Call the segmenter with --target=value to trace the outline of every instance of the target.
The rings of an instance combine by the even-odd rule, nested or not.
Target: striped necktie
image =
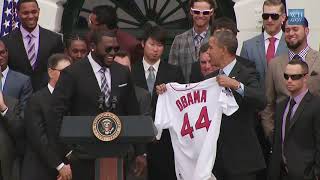
[[[35,42],[35,39],[33,35],[32,34],[28,34],[27,38],[28,36],[27,52],[28,58],[30,62],[30,64],[34,70],[34,67],[36,60]]]
[[[107,72],[108,74],[109,70],[109,69],[105,67],[101,67],[101,69],[99,70],[101,77],[101,91],[104,95],[105,96],[105,100],[106,106],[108,101],[108,100],[110,96],[110,90],[107,79],[106,78],[105,72]]]

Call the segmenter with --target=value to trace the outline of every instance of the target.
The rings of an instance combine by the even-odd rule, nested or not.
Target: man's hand
[[[144,172],[146,168],[147,164],[146,157],[144,155],[140,155],[136,157],[135,160],[135,166],[133,172],[135,176],[141,176]]]
[[[57,180],[72,180],[72,173],[70,165],[64,165],[59,171],[59,176],[58,174]]]
[[[2,91],[0,91],[0,111],[2,112],[6,110],[7,108],[6,104],[5,104]]]
[[[166,86],[164,83],[156,86],[156,91],[158,95],[162,94],[167,91]]]
[[[219,85],[223,87],[229,88],[233,90],[237,90],[239,88],[240,84],[241,83],[236,80],[225,75],[218,75],[216,79]]]

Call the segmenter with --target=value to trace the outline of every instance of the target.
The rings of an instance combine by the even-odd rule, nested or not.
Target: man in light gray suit
[[[18,99],[22,106],[23,108],[31,95],[33,90],[32,91],[32,86],[31,81],[29,77],[21,73],[11,70],[8,66],[8,53],[9,53],[3,41],[0,40],[0,59],[1,71],[2,75],[1,75],[2,90],[4,95],[12,97]]]
[[[242,47],[240,56],[255,62],[256,68],[260,76],[260,80],[262,87],[264,87],[265,77],[267,66],[270,61],[275,57],[283,53],[287,52],[287,47],[284,39],[284,35],[281,28],[282,25],[285,20],[286,16],[285,12],[285,8],[283,4],[280,0],[266,0],[263,5],[263,15],[262,13],[264,31],[259,35],[252,38],[244,42]]]
[[[199,52],[201,45],[208,42],[210,35],[209,24],[211,19],[217,6],[215,0],[190,0],[190,12],[193,22],[193,27],[187,31],[183,33],[176,36],[172,44],[171,49],[169,55],[169,63],[171,64],[180,66],[182,70],[186,82],[189,82],[189,79],[191,71],[192,63],[198,61]]]

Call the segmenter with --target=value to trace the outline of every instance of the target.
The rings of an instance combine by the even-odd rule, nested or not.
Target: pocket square
[[[118,87],[123,87],[127,86],[127,83],[122,84],[118,85]]]
[[[310,75],[313,76],[319,75],[318,74],[318,73],[314,71],[312,71]]]

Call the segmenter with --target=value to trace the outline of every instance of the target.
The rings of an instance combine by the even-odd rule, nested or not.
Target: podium
[[[115,164],[111,167],[106,163],[102,164],[96,163],[95,170],[95,180],[123,180],[123,167],[121,164],[121,160],[127,153],[133,144],[145,144],[154,140],[156,130],[151,117],[147,116],[119,116],[121,123],[121,131],[118,137],[111,141],[107,142],[99,140],[94,134],[92,128],[95,116],[65,116],[62,122],[60,134],[60,138],[61,142],[69,146],[73,151],[73,153],[79,154],[80,159],[97,159],[102,158],[101,161],[109,160],[109,164]],[[115,176],[107,178],[102,176],[101,168],[105,168],[108,174],[115,174]]]

